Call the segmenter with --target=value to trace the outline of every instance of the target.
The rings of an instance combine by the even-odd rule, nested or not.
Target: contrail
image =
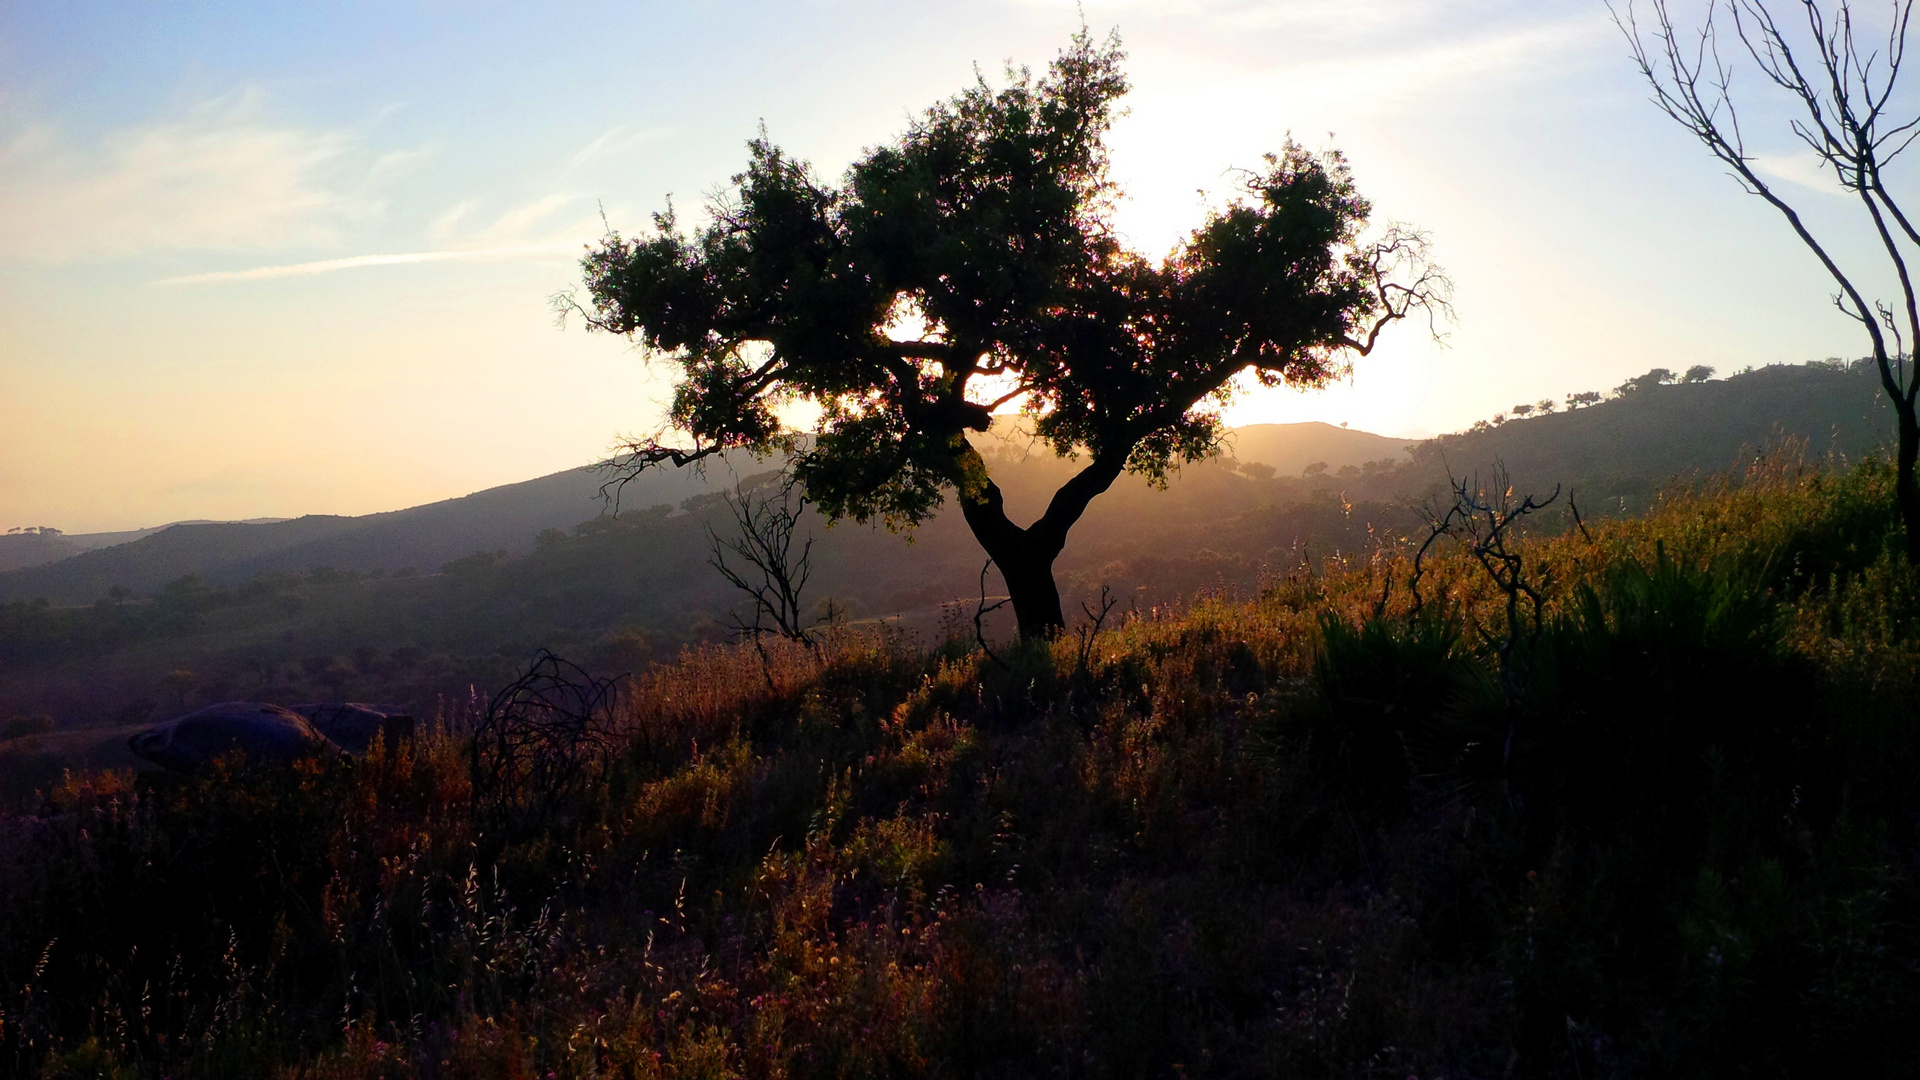
[[[577,249],[577,242],[553,242],[544,244],[403,253],[364,255],[317,261],[195,274],[159,279],[148,284],[155,286],[172,286],[255,280],[316,274],[367,267],[450,261],[470,261],[568,253]]]

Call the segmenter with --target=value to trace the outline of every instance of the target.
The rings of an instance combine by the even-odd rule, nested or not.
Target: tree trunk
[[[1003,513],[997,488],[992,488],[990,499],[962,500],[962,512],[973,533],[1006,583],[1021,639],[1046,639],[1064,629],[1065,623],[1058,589],[1052,573],[1053,563],[1062,547],[1037,542],[1031,531],[1012,524]]]
[[[985,473],[984,463],[964,437],[956,441],[956,475],[973,478],[970,489],[963,485],[959,501],[968,527],[999,570],[1007,586],[1021,637],[1028,640],[1049,639],[1066,628],[1060,597],[1051,568],[1065,544],[1067,534],[1094,497],[1108,489],[1121,472],[1130,444],[1113,454],[1095,460],[1056,491],[1044,516],[1025,529],[1016,525],[1006,516],[1002,492]]]
[[[1920,456],[1920,424],[1916,418],[1915,403],[1895,395],[1892,400],[1896,410],[1898,435],[1896,466],[1896,501],[1905,534],[1907,558],[1910,566],[1920,567],[1920,487],[1916,487],[1916,458]]]
[[[1049,638],[1065,629],[1065,625],[1060,596],[1052,571],[1054,556],[1039,551],[1027,550],[993,557],[1008,588],[1021,639],[1029,640]]]

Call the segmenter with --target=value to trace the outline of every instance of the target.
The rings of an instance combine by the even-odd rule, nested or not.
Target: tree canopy
[[[747,167],[710,206],[708,223],[689,232],[669,206],[642,238],[611,232],[583,258],[587,299],[562,301],[596,329],[628,335],[680,369],[667,432],[628,443],[612,464],[628,473],[660,464],[684,465],[729,449],[790,454],[808,497],[826,515],[909,527],[932,515],[950,492],[1007,583],[1023,633],[1045,633],[1063,624],[1050,566],[1088,503],[1126,470],[1162,482],[1170,466],[1217,452],[1224,432],[1218,409],[1247,385],[1317,387],[1344,372],[1352,356],[1370,353],[1385,326],[1416,312],[1444,312],[1448,292],[1419,232],[1393,228],[1366,240],[1371,211],[1338,152],[1312,153],[1291,141],[1238,178],[1238,190],[1165,259],[1155,262],[1122,246],[1111,219],[1116,197],[1104,140],[1127,86],[1117,37],[1099,43],[1082,31],[1039,78],[1021,68],[996,88],[984,80],[928,110],[899,138],[866,152],[832,185],[762,136],[750,142]],[[970,435],[989,431],[995,412],[1016,407],[1053,451],[1086,460],[1034,523],[1014,525]],[[819,407],[818,429],[804,435],[781,423],[781,407],[803,402]]]

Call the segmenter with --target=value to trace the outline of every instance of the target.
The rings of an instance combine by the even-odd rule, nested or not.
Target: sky
[[[1737,368],[1863,353],[1857,331],[1828,305],[1829,285],[1780,222],[1651,105],[1599,0],[1241,0],[593,3],[543,2],[139,3],[0,1],[0,526],[102,531],[186,520],[380,512],[526,479],[598,459],[619,434],[653,430],[669,384],[626,340],[557,324],[550,298],[578,283],[578,254],[609,225],[634,233],[669,199],[690,214],[739,168],[757,128],[832,179],[864,149],[898,135],[918,111],[1013,63],[1042,68],[1080,24],[1122,35],[1133,90],[1109,140],[1123,237],[1155,258],[1169,252],[1246,167],[1288,138],[1345,151],[1378,219],[1422,227],[1456,287],[1456,317],[1442,343],[1406,325],[1334,388],[1251,394],[1233,408],[1233,423],[1321,420],[1407,438],[1460,429],[1517,403],[1612,386],[1656,366]],[[1845,207],[1761,109],[1754,148],[1821,225],[1845,226]]]

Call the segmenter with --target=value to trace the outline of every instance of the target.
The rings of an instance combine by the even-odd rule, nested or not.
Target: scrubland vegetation
[[[1906,565],[1883,462],[1832,472],[1769,463],[1737,484],[1671,495],[1649,515],[1516,540],[1521,575],[1544,599],[1510,623],[1506,598],[1478,563],[1444,539],[1425,562],[1416,605],[1405,551],[1273,579],[1254,601],[1203,598],[1018,650],[845,632],[819,649],[700,647],[626,685],[613,712],[618,746],[543,799],[473,791],[468,712],[451,710],[411,744],[278,770],[239,763],[202,777],[73,774],[0,824],[0,1072],[26,1076],[1311,1076],[1904,1075],[1917,1069],[1910,1019],[1920,1010],[1920,753],[1913,717],[1920,670],[1920,582]]]

